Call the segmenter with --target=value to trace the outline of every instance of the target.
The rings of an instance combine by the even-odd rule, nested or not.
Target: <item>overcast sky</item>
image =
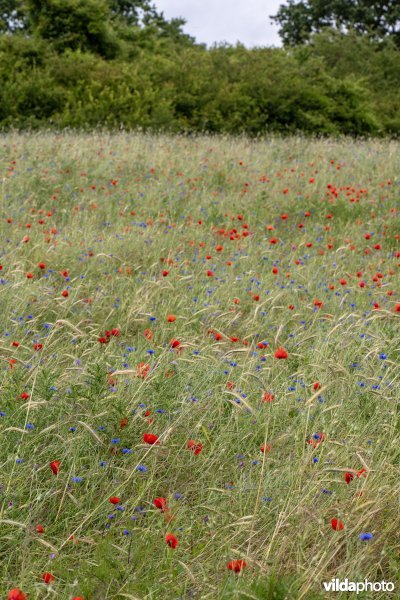
[[[247,47],[260,46],[280,46],[280,41],[275,24],[270,23],[269,15],[276,14],[279,5],[285,3],[284,0],[152,0],[159,12],[163,12],[166,18],[183,17],[186,21],[185,32],[195,37],[197,42],[204,43],[211,45],[216,42],[226,42],[234,44],[239,41]]]

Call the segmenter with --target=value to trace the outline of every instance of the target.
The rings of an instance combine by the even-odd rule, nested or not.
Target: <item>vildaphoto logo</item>
[[[356,582],[350,581],[347,578],[342,581],[337,578],[333,578],[330,582],[323,582],[324,589],[328,592],[341,592],[345,591],[354,592],[357,594],[366,591],[378,592],[382,591],[393,592],[395,588],[394,582],[379,581],[381,582],[370,582],[366,579],[363,581]]]

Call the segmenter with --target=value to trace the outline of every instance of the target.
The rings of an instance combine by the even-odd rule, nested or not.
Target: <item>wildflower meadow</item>
[[[333,579],[393,583],[394,591],[364,591],[358,598],[399,598],[399,513],[400,204],[400,145],[398,141],[285,138],[245,138],[110,133],[3,133],[0,140],[0,359],[0,462],[0,598],[6,600],[195,600],[199,599],[314,600],[332,597],[322,586]]]

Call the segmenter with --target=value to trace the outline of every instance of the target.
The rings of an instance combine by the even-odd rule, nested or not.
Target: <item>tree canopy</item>
[[[381,40],[390,37],[400,47],[400,0],[289,0],[286,4],[281,5],[276,15],[270,17],[280,26],[280,35],[284,44],[294,46],[307,42],[312,34],[328,28],[332,28],[344,33],[353,30],[360,34],[367,35],[377,40]]]

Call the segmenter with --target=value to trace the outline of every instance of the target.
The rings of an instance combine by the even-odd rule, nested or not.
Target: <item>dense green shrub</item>
[[[54,39],[17,33],[0,36],[0,123],[1,127],[36,128],[45,126],[87,128],[99,126],[152,129],[156,130],[241,133],[256,135],[268,132],[290,133],[301,131],[310,134],[344,134],[357,135],[398,134],[400,130],[400,102],[398,96],[400,81],[400,51],[390,43],[379,44],[352,34],[344,35],[327,32],[314,37],[312,43],[295,49],[258,48],[250,50],[241,45],[233,46],[224,45],[208,49],[184,39],[162,35],[151,25],[148,30],[134,26],[118,38],[114,59],[90,46],[75,47],[74,43],[63,45],[61,51]]]

